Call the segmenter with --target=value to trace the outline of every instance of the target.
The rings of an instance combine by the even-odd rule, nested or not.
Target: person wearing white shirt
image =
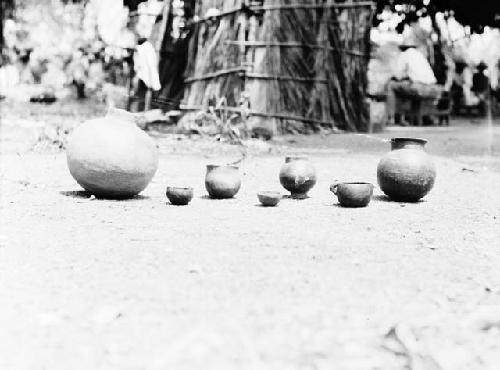
[[[406,97],[415,97],[431,99],[438,98],[441,93],[441,88],[437,85],[437,81],[431,66],[425,56],[416,47],[416,41],[410,36],[405,38],[400,47],[401,51],[395,64],[395,70],[392,78],[388,85],[387,104],[390,123],[393,123],[396,112],[396,96],[399,95]]]
[[[428,61],[422,53],[414,47],[408,47],[408,49],[402,52],[397,59],[396,65],[395,78],[398,80],[403,80],[407,79],[412,82],[416,82],[424,84],[436,84],[437,82],[433,71]]]

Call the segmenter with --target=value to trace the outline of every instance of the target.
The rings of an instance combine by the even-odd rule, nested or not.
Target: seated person
[[[396,62],[396,69],[392,78],[388,85],[387,105],[388,109],[389,123],[394,123],[394,119],[396,112],[396,96],[408,98],[437,99],[440,95],[443,89],[437,83],[433,70],[425,56],[416,48],[416,43],[412,37],[406,37],[399,47],[401,51]]]

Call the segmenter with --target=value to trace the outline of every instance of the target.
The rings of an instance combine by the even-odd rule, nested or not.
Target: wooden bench
[[[418,126],[422,126],[424,121],[424,117],[434,118],[434,125],[449,125],[450,117],[453,109],[453,105],[448,92],[444,92],[440,98],[436,99],[419,99],[414,97],[408,98],[396,97],[396,114],[402,118],[406,118],[411,124]],[[384,94],[368,94],[368,97],[372,105],[383,103],[385,104],[387,96]],[[368,132],[374,132],[374,126],[379,125],[383,131],[386,123],[375,122],[370,119],[370,126]],[[386,111],[385,118],[387,121],[388,116]]]
[[[450,116],[452,111],[452,103],[447,93],[444,93],[441,97],[437,99],[419,98],[415,97],[407,98],[396,97],[396,114],[403,116],[412,124],[416,126],[423,126],[424,117],[435,118],[434,123],[436,125],[444,124],[449,125]]]

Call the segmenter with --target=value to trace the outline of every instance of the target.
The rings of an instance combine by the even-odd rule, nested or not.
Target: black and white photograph
[[[500,370],[500,0],[0,0],[0,370]]]

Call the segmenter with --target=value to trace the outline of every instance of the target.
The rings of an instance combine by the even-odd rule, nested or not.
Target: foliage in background
[[[417,12],[421,14],[441,12],[452,13],[459,22],[470,27],[473,32],[482,32],[485,26],[496,27],[500,27],[500,1],[496,0],[401,0],[376,0],[377,12],[380,13],[385,9],[389,9],[403,13]],[[124,4],[132,10],[136,10],[139,3],[146,0],[124,0]]]
[[[377,13],[380,14],[384,9],[388,9],[403,15],[402,25],[411,21],[411,14],[416,14],[419,16],[431,15],[432,18],[438,12],[443,12],[445,16],[452,15],[462,24],[470,27],[472,32],[483,32],[485,26],[496,27],[500,27],[500,1],[496,0],[395,0],[377,0]]]

